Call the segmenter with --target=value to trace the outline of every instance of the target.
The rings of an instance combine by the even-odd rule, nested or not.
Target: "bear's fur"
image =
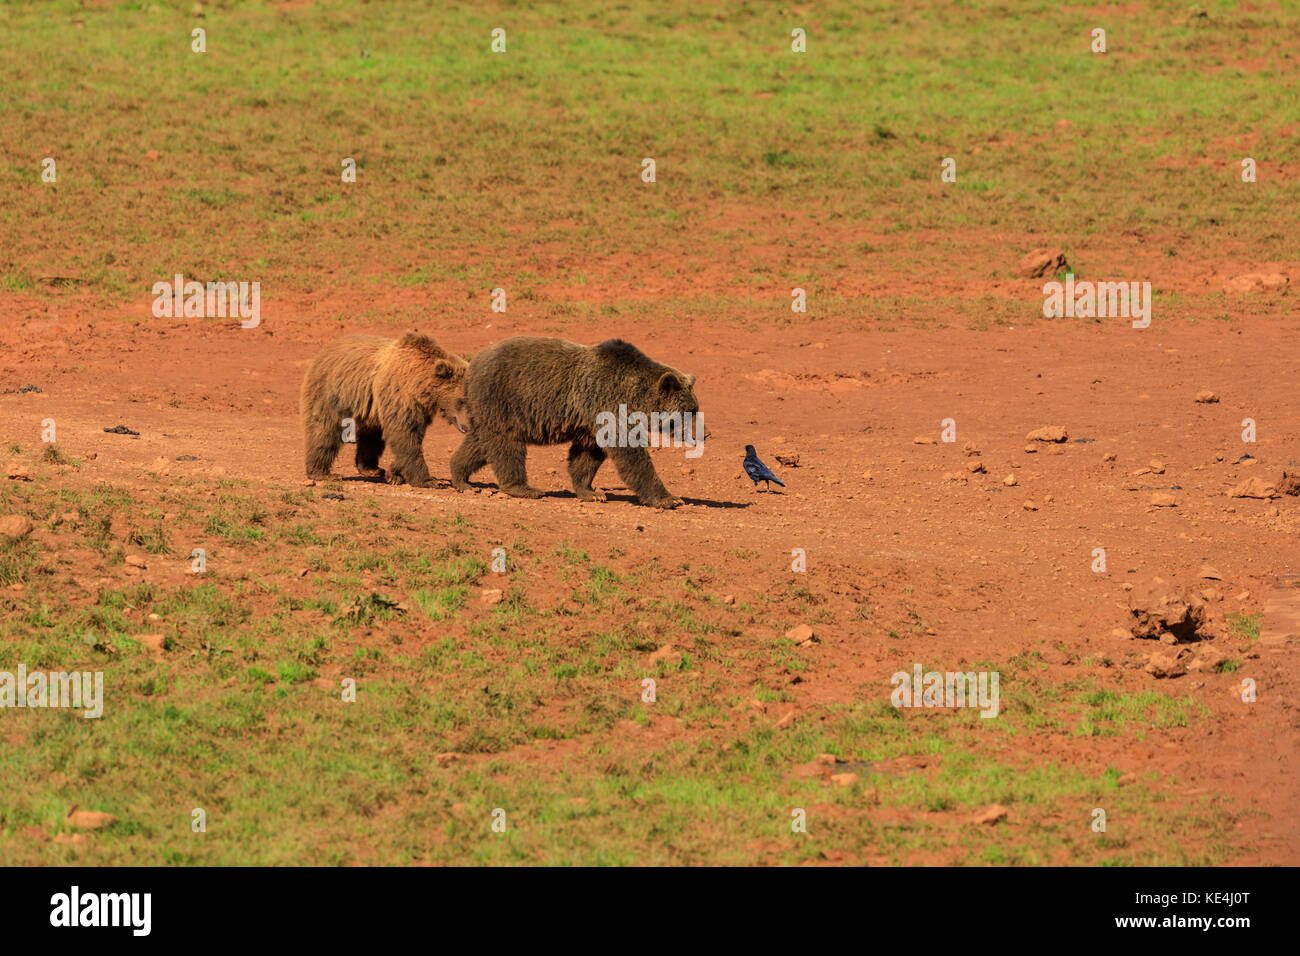
[[[670,509],[682,504],[661,484],[646,447],[600,447],[597,441],[599,412],[617,413],[621,404],[629,411],[698,414],[699,406],[693,388],[695,377],[654,361],[621,339],[589,347],[559,339],[521,336],[504,340],[478,354],[471,363],[466,386],[471,428],[451,461],[452,484],[460,491],[468,490],[470,477],[487,463],[493,467],[501,490],[515,497],[538,498],[542,493],[527,483],[526,446],[570,443],[568,466],[573,488],[579,499],[603,501],[606,497],[592,488],[593,477],[607,456],[612,459],[621,479],[643,504]]]
[[[311,361],[301,389],[300,405],[306,436],[306,472],[311,479],[326,479],[343,440],[344,419],[354,419],[356,432],[356,467],[360,475],[419,487],[432,485],[422,448],[426,428],[436,415],[465,432],[470,420],[464,394],[468,364],[463,358],[443,350],[431,337],[409,333],[397,340],[365,335],[347,336],[326,347]],[[386,444],[392,448],[394,459],[386,475],[378,463]]]

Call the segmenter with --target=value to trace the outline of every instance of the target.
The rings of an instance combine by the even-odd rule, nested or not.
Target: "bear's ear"
[[[441,359],[435,363],[434,374],[439,378],[450,378],[454,376],[455,371],[451,364]]]
[[[662,395],[669,395],[688,386],[686,386],[676,372],[671,371],[663,374],[658,381],[657,386],[658,393]]]

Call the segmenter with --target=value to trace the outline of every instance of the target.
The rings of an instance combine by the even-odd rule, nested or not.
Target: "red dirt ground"
[[[534,484],[554,494],[536,502],[351,481],[348,496],[388,496],[430,513],[463,511],[482,524],[523,520],[540,533],[595,547],[616,538],[629,554],[706,559],[725,576],[735,546],[771,556],[770,578],[728,584],[738,597],[788,576],[791,548],[807,549],[809,578],[820,578],[835,601],[910,586],[936,616],[929,620],[928,661],[1004,660],[1026,650],[1043,654],[1054,680],[1067,680],[1087,657],[1110,657],[1107,685],[1191,695],[1216,714],[1212,736],[1179,727],[1135,744],[1123,736],[1092,742],[1119,770],[1173,774],[1190,793],[1223,793],[1242,809],[1237,863],[1300,864],[1297,695],[1296,622],[1284,619],[1300,598],[1300,498],[1235,499],[1227,491],[1251,474],[1273,480],[1300,460],[1300,333],[1283,321],[1161,323],[1139,332],[1120,319],[1089,325],[1039,320],[1023,328],[841,331],[825,321],[763,330],[712,327],[703,318],[644,330],[631,321],[531,322],[484,308],[476,318],[419,329],[466,354],[514,333],[556,334],[587,342],[624,336],[654,357],[698,375],[697,393],[713,436],[702,459],[655,451],[660,476],[688,505],[670,513],[635,506],[607,465],[596,485],[615,492],[604,505],[580,504],[569,495],[562,448],[534,449],[529,460]],[[29,314],[0,326],[0,392],[37,382],[45,394],[0,394],[6,439],[35,445],[42,417],[55,417],[63,451],[86,460],[78,480],[132,482],[157,457],[198,456],[171,469],[282,483],[304,480],[296,395],[307,361],[341,326],[320,316],[365,312],[374,302],[352,294],[296,303],[264,300],[262,327],[243,331],[235,322],[166,320],[118,320],[72,297],[55,306],[12,297],[8,314]],[[1141,670],[1154,644],[1111,636],[1126,620],[1127,584],[1142,585],[1157,575],[1174,586],[1215,586],[1225,597],[1211,605],[1211,634],[1245,660],[1238,674],[1195,673],[1159,682]],[[914,653],[846,625],[828,625],[802,682],[791,687],[798,710],[864,693],[887,698],[890,673],[910,666]],[[788,482],[784,493],[756,493],[739,468],[747,442]],[[1229,643],[1226,614],[1262,611],[1270,601],[1263,637],[1251,648]],[[425,443],[431,471],[443,480],[458,435],[435,423]],[[1026,433],[1048,423],[1066,426],[1071,441],[1026,453]],[[1045,759],[1070,763],[1072,743],[1067,735],[1044,735],[1027,746]],[[1244,675],[1258,682],[1259,702],[1244,705],[1234,689]],[[967,474],[966,442],[978,445],[988,473]],[[1151,507],[1152,493],[1172,489],[1178,507]],[[102,432],[120,422],[142,433],[138,441]],[[1240,441],[1245,416],[1259,423],[1256,444]],[[1096,547],[1107,549],[1108,574],[1090,570]],[[403,328],[347,326],[342,331],[397,335]],[[956,420],[956,443],[938,441],[946,417]],[[1154,459],[1165,463],[1164,474],[1131,475]],[[799,468],[780,467],[774,455],[798,452]],[[1199,580],[1204,564],[1217,567],[1224,581]],[[1193,401],[1204,388],[1220,394],[1217,405]],[[412,289],[404,304],[417,306],[429,294]],[[984,282],[978,292],[998,294],[1000,284]],[[352,472],[346,451],[334,470]]]

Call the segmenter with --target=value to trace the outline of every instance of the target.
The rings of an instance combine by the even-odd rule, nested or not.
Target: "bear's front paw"
[[[667,510],[676,508],[684,504],[683,500],[673,496],[669,496],[664,498],[659,499],[653,503],[653,507]]]
[[[391,471],[386,474],[385,479],[386,482],[391,485],[401,485],[406,483],[405,477],[399,471]]]
[[[592,490],[586,491],[577,491],[576,495],[580,501],[587,502],[593,502],[602,503],[607,501],[607,496],[601,492]]]

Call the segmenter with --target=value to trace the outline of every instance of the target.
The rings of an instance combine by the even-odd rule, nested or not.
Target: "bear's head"
[[[664,431],[674,442],[683,442],[695,438],[693,424],[694,420],[699,413],[699,403],[694,391],[695,376],[686,374],[668,367],[656,380],[650,408],[660,413],[661,421],[665,421]]]
[[[463,433],[468,433],[470,426],[469,408],[465,393],[468,363],[458,356],[449,354],[444,358],[438,359],[434,365],[434,379],[429,407],[436,410],[440,417]]]
[[[468,368],[468,362],[460,356],[443,350],[432,337],[416,333],[407,333],[396,344],[403,370],[403,377],[411,383],[415,397],[428,421],[438,416],[464,433],[470,429],[470,419],[465,391]]]

